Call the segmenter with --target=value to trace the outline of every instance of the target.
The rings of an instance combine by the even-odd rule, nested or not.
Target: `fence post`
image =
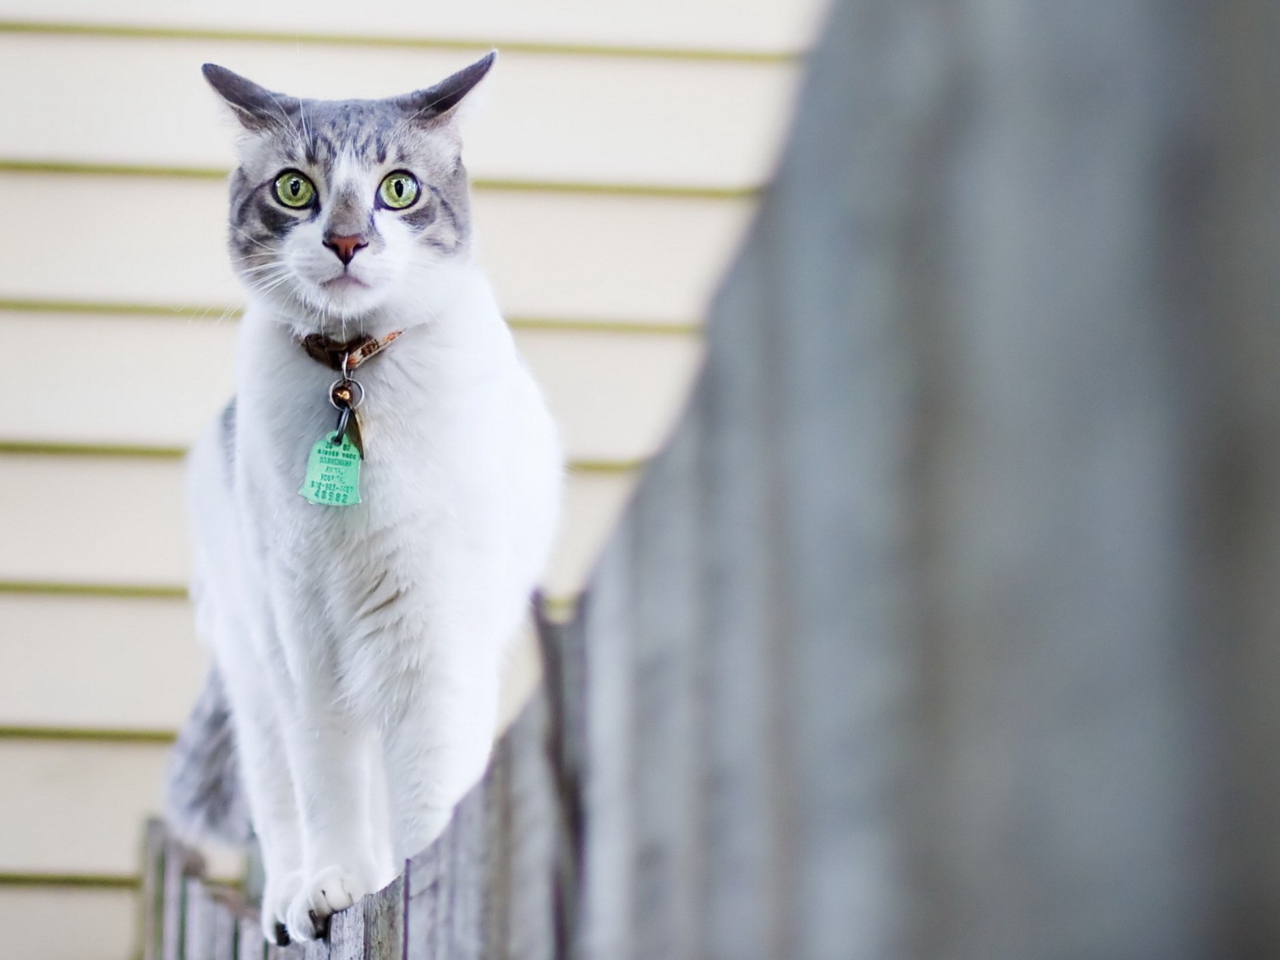
[[[166,832],[162,821],[153,817],[146,822],[144,834],[140,920],[139,933],[141,941],[141,953],[143,960],[160,960],[163,948],[164,878],[164,865]]]

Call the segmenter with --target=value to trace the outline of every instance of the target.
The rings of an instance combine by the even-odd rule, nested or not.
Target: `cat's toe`
[[[339,867],[331,866],[317,871],[308,881],[304,882],[288,908],[286,921],[290,937],[296,941],[314,940],[322,937],[327,929],[330,915],[350,906],[369,892],[368,885],[355,875]]]

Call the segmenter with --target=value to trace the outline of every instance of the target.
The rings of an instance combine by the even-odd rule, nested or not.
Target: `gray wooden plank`
[[[225,904],[219,903],[214,915],[214,940],[213,960],[238,960],[237,954],[238,946],[237,938],[238,934],[238,914]],[[243,960],[250,960],[247,955]]]
[[[586,635],[584,708],[585,748],[583,794],[583,828],[582,879],[579,926],[574,938],[585,956],[627,958],[632,940],[632,871],[634,852],[632,833],[632,720],[631,601],[628,571],[631,529],[625,522],[610,536],[579,611]]]
[[[942,10],[918,3],[896,4],[838,4],[814,57],[788,150],[757,226],[758,237],[738,271],[758,271],[769,286],[759,334],[764,448],[754,455],[767,485],[765,521],[770,529],[768,641],[773,859],[774,955],[795,958],[879,958],[905,951],[910,898],[904,871],[910,854],[903,812],[912,795],[908,717],[918,701],[912,673],[918,649],[914,545],[916,447],[922,384],[921,357],[935,346],[919,332],[920,317],[938,313],[942,297],[917,278],[937,236],[919,225],[933,210],[936,173],[928,165],[929,135],[947,114],[951,24]],[[914,73],[893,72],[909,55],[918,68]]]
[[[483,784],[485,800],[481,818],[476,819],[475,833],[469,845],[470,855],[479,862],[478,880],[472,888],[468,909],[472,916],[476,936],[474,949],[479,957],[496,957],[507,960],[511,915],[510,884],[512,855],[520,840],[511,833],[514,798],[511,793],[513,770],[513,743],[505,734],[502,742],[496,745]]]
[[[162,960],[181,960],[185,933],[185,882],[189,865],[189,852],[178,842],[171,838],[166,841],[163,878],[164,900],[163,933],[161,952]]]
[[[1219,109],[1198,116],[1217,135],[1210,206],[1218,216],[1188,221],[1200,224],[1196,245],[1186,244],[1187,262],[1204,265],[1217,279],[1211,324],[1195,322],[1206,315],[1192,295],[1203,274],[1187,273],[1182,327],[1213,334],[1226,358],[1212,396],[1225,401],[1219,422],[1199,434],[1211,475],[1199,505],[1209,511],[1206,541],[1218,546],[1198,555],[1218,572],[1214,624],[1233,626],[1203,631],[1194,661],[1184,668],[1205,683],[1204,663],[1219,663],[1212,682],[1228,684],[1217,695],[1232,704],[1217,743],[1230,742],[1232,788],[1219,781],[1226,845],[1217,849],[1226,892],[1217,948],[1222,955],[1265,955],[1280,952],[1280,841],[1273,826],[1280,814],[1280,771],[1272,758],[1280,754],[1280,659],[1277,655],[1280,615],[1274,585],[1280,581],[1280,532],[1277,528],[1276,478],[1280,473],[1277,421],[1280,408],[1280,347],[1275,319],[1280,312],[1280,285],[1274,267],[1280,242],[1275,213],[1280,197],[1274,172],[1280,162],[1280,122],[1270,106],[1280,87],[1280,70],[1272,54],[1280,35],[1275,6],[1233,2],[1214,15],[1212,86]],[[1203,364],[1216,353],[1198,350],[1199,342],[1179,341],[1187,355]]]
[[[236,927],[237,949],[236,960],[265,960],[267,952],[267,945],[257,917],[242,917],[237,918]]]
[[[367,960],[405,960],[405,876],[403,875],[383,889],[371,895],[368,907],[368,920],[367,924],[368,950]]]
[[[266,944],[266,955],[269,960],[311,960],[316,956],[317,944],[319,950],[327,952],[327,948],[321,940],[309,943],[292,943],[286,946],[279,946],[272,944]]]
[[[631,504],[627,522],[632,528],[630,568],[634,583],[632,782],[634,843],[631,957],[650,959],[689,956],[695,946],[698,911],[696,888],[700,848],[696,841],[702,804],[695,766],[701,761],[701,745],[692,684],[700,616],[697,579],[698,494],[696,472],[700,441],[697,418],[686,417],[645,476]]]
[[[965,69],[971,71],[970,136],[918,161],[955,174],[921,229],[940,230],[962,218],[969,243],[949,244],[936,266],[917,271],[922,288],[949,287],[950,309],[920,311],[920,336],[944,340],[947,354],[920,353],[921,371],[935,383],[938,418],[919,427],[925,478],[920,509],[930,518],[928,666],[939,679],[940,718],[928,725],[930,751],[945,761],[928,771],[929,872],[938,888],[932,943],[956,955],[1203,956],[1199,880],[1188,853],[1209,840],[1196,834],[1200,764],[1178,672],[1179,635],[1196,619],[1181,549],[1184,436],[1175,426],[1182,387],[1168,337],[1176,317],[1150,271],[1177,240],[1180,199],[1150,193],[1173,158],[1183,121],[1166,114],[1191,86],[1155,95],[1190,48],[1180,26],[1140,4],[1085,2],[1063,23],[1046,4],[1024,4],[1012,34],[985,23],[966,34]]]
[[[507,776],[501,794],[503,800],[501,834],[505,842],[493,844],[494,852],[502,854],[501,869],[491,874],[492,908],[499,913],[491,922],[494,933],[493,956],[505,960],[547,960],[568,954],[557,952],[555,884],[560,843],[568,843],[561,829],[547,740],[550,735],[548,708],[545,693],[539,691],[508,731],[499,746],[499,758]]]
[[[495,772],[492,765],[484,780],[458,806],[448,829],[442,838],[445,854],[441,882],[436,885],[441,907],[439,924],[439,956],[454,960],[479,960],[484,950],[484,906],[489,878],[488,850],[491,842],[506,839],[488,836],[491,823],[489,815]]]
[[[367,914],[373,899],[371,894],[348,908],[334,915],[330,921],[329,944],[329,953],[331,960],[365,960],[367,937]]]
[[[321,939],[299,945],[293,948],[300,960],[330,960],[331,953],[329,940]]]
[[[164,861],[167,832],[162,821],[157,818],[148,819],[145,827],[143,857],[143,883],[141,893],[141,925],[139,933],[142,945],[142,960],[160,960],[163,944],[164,892]]]
[[[700,469],[702,553],[697,577],[704,611],[699,649],[699,694],[704,727],[703,786],[704,824],[700,951],[717,960],[756,960],[776,953],[782,902],[773,891],[775,883],[785,883],[776,819],[784,805],[779,770],[778,712],[784,707],[774,694],[772,573],[776,532],[771,524],[772,452],[765,409],[769,396],[765,386],[771,353],[766,337],[765,317],[771,305],[769,277],[739,262],[717,299],[711,322],[722,329],[693,394],[693,414],[702,419],[703,455]]]
[[[187,876],[183,885],[183,894],[185,902],[185,911],[182,954],[182,960],[214,960],[216,923],[215,916],[217,908],[206,891],[200,877]]]
[[[447,833],[434,843],[412,858],[406,866],[405,876],[406,894],[404,912],[405,944],[405,960],[425,960],[446,957],[442,929],[447,911],[447,892],[441,889],[447,882],[447,849],[441,841]]]
[[[553,910],[546,920],[552,927],[547,942],[554,957],[582,954],[581,935],[582,866],[585,841],[584,787],[586,775],[585,619],[579,615],[564,623],[551,620],[540,597],[536,603],[538,632],[543,664],[543,681],[540,702],[544,707],[545,725],[544,772],[548,802],[553,806],[553,820],[543,826],[555,848],[548,879]]]

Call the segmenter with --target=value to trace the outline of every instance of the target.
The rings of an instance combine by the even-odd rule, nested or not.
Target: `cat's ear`
[[[256,131],[275,126],[292,126],[292,119],[299,106],[297,98],[272,92],[225,68],[211,63],[205,63],[201,69],[206,80],[231,108],[239,121],[249,130]]]
[[[486,75],[496,60],[497,50],[490,52],[480,59],[429,88],[413,92],[393,99],[393,103],[404,112],[406,119],[420,123],[434,123],[451,116],[466,96]]]

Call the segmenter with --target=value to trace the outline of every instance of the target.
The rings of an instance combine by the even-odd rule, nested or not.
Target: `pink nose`
[[[364,237],[359,235],[330,235],[324,239],[324,245],[332,250],[344,265],[349,264],[357,252],[368,245]]]

